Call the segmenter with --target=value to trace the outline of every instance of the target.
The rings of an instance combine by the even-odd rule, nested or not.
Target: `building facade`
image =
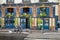
[[[22,28],[23,29],[27,29],[25,28],[30,29],[42,29],[42,28],[46,30],[58,30],[58,21],[60,20],[59,11],[60,11],[59,8],[59,1],[57,0],[44,0],[46,1],[42,0],[4,0],[6,1],[1,0],[0,9],[0,17],[1,21],[0,24],[1,22],[1,27],[4,28],[17,28],[18,26]]]

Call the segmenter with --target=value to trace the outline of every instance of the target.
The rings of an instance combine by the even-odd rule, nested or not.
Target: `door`
[[[44,28],[44,30],[49,30],[49,19],[48,18],[44,18],[43,24]]]
[[[26,28],[29,29],[30,29],[30,19],[28,18],[26,18]]]
[[[20,25],[22,29],[30,29],[30,22],[29,18],[20,18]]]
[[[20,17],[21,21],[20,19],[21,23],[20,21],[20,24],[23,29],[28,28],[26,29],[30,29],[30,18],[32,15],[32,8],[26,7],[28,8],[21,8],[20,11],[20,15],[21,19]],[[22,20],[26,22],[22,22],[21,20]],[[24,25],[26,26],[23,26]]]
[[[55,17],[55,23],[56,21],[55,26],[55,30],[58,31],[58,16]]]
[[[5,28],[14,28],[15,27],[14,24],[14,17],[9,17],[11,18],[5,18]]]
[[[20,25],[22,29],[26,29],[26,18],[20,18]]]
[[[16,8],[6,8],[5,12],[6,10],[5,15],[5,28],[15,28],[14,22],[14,18],[16,15]]]

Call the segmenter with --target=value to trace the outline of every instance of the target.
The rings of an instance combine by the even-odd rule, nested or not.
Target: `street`
[[[28,34],[25,32],[12,32],[11,29],[2,29],[4,30],[0,30],[0,40],[24,40],[24,39]]]
[[[0,40],[60,40],[60,30],[57,32],[44,32],[44,33],[40,30],[29,30],[29,32],[20,32],[22,33],[18,32],[10,32],[12,31],[6,32],[7,31],[3,32],[0,31]]]

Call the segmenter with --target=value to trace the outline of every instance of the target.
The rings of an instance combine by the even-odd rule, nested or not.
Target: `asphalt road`
[[[5,30],[5,32],[1,32],[0,30],[0,40],[60,40],[60,30],[57,32],[47,32],[43,33],[39,30],[33,30],[35,31],[31,31],[28,35],[28,33],[20,32],[22,33],[18,32],[8,32],[10,31],[6,32]]]
[[[0,33],[0,40],[24,40],[24,39],[27,35],[28,34],[20,33]]]

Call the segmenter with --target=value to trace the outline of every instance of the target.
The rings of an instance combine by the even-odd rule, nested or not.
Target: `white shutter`
[[[6,0],[0,0],[0,4],[6,4]]]
[[[50,2],[58,2],[58,0],[47,0]]]
[[[3,3],[6,4],[6,0],[3,0]]]
[[[48,0],[49,2],[53,2],[53,0]]]
[[[0,4],[2,4],[2,0],[0,0]]]
[[[54,0],[54,2],[58,2],[58,0]]]

